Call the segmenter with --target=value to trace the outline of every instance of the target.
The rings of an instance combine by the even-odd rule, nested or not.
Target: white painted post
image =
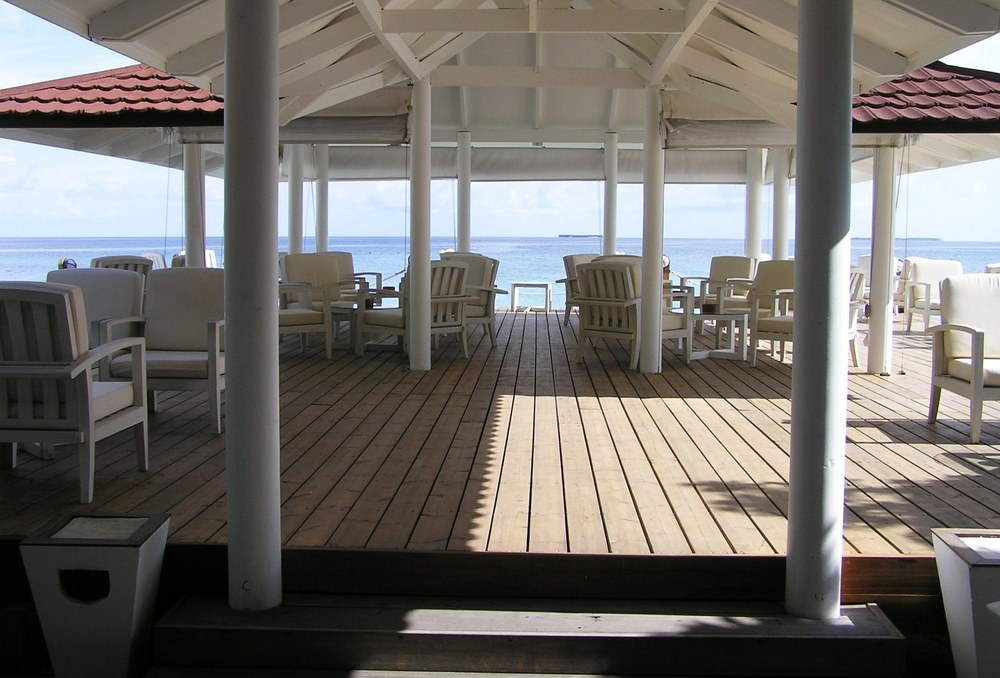
[[[774,260],[788,260],[789,222],[788,214],[790,185],[790,149],[780,148],[771,151],[773,171],[774,204],[772,240],[772,250],[771,255]]]
[[[269,0],[227,0],[225,7],[226,118],[225,123],[225,241],[227,386],[226,391],[226,438],[229,604],[236,610],[263,610],[282,604],[281,563],[278,399],[277,269],[278,151],[278,4]]]
[[[614,132],[606,132],[604,139],[604,169],[605,173],[604,192],[603,255],[613,255],[616,251],[617,221],[618,155],[618,134]]]
[[[204,184],[205,174],[202,147],[198,144],[184,144],[183,149],[185,227],[184,245],[185,249],[185,267],[205,267],[205,244],[206,240]]]
[[[763,219],[762,212],[764,187],[763,174],[764,153],[762,148],[749,148],[747,152],[745,219],[745,242],[744,251],[745,255],[760,260],[762,249]]]
[[[304,248],[303,241],[303,167],[304,163],[303,148],[300,144],[286,144],[285,149],[288,178],[287,182],[288,242],[288,251],[293,254],[302,253]]]
[[[800,0],[798,18],[797,174],[794,349],[792,380],[789,501],[785,604],[788,613],[813,620],[839,617],[842,561],[847,384],[847,347],[850,247],[851,115],[853,1]]]
[[[457,251],[462,252],[471,252],[471,132],[462,131],[457,133],[457,230]]]
[[[413,122],[411,163],[411,233],[410,262],[407,275],[407,287],[409,298],[409,313],[407,323],[409,335],[409,352],[410,370],[429,370],[431,366],[430,317],[430,204],[431,182],[431,87],[429,78],[425,77],[413,84]]]
[[[314,159],[316,171],[315,186],[315,197],[316,207],[315,224],[316,252],[326,252],[329,248],[329,146],[325,144],[316,144],[314,151]]]
[[[870,290],[870,304],[868,355],[868,373],[887,376],[891,373],[892,357],[894,261],[896,182],[896,149],[892,147],[877,147],[874,159],[872,247]]]
[[[660,373],[662,369],[662,352],[661,329],[664,183],[665,157],[661,127],[661,105],[659,85],[646,85],[645,132],[643,153],[644,163],[644,182],[642,272],[640,313],[640,350],[639,366],[642,373]]]

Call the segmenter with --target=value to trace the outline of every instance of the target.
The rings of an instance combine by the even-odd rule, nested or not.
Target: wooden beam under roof
[[[532,67],[450,66],[444,65],[437,68],[431,75],[433,86],[496,87],[555,87],[611,89],[642,89],[647,83],[631,69],[619,68]]]
[[[961,35],[983,35],[996,33],[1000,28],[1000,14],[994,9],[973,0],[884,0],[889,4]]]
[[[407,73],[414,80],[421,80],[426,74],[426,70],[420,63],[409,46],[398,32],[387,31],[383,28],[384,18],[384,12],[377,0],[354,0],[355,5],[377,38],[392,55],[394,59]],[[430,31],[414,31],[423,33]],[[436,29],[439,33],[441,28]]]
[[[689,0],[685,10],[685,27],[683,33],[668,35],[652,63],[651,82],[660,83],[665,79],[669,70],[675,62],[678,56],[695,34],[700,31],[703,24],[710,16],[719,0]]]
[[[205,0],[126,0],[93,17],[88,28],[90,39],[97,41],[121,41],[132,40],[144,33],[205,2]]]
[[[386,33],[461,32],[468,31],[499,33],[622,33],[665,34],[678,33],[684,31],[684,12],[671,10],[589,10],[567,9],[554,10],[537,8],[534,19],[528,8],[520,9],[419,9],[381,10],[381,29]],[[532,31],[532,21],[538,25]]]

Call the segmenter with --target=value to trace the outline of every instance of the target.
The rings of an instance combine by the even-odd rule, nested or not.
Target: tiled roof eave
[[[876,119],[864,122],[854,121],[852,127],[852,132],[858,134],[1000,134],[1000,120],[964,120],[953,118],[944,120],[925,118],[917,120],[904,119],[903,118],[888,121]]]
[[[0,128],[107,128],[170,127],[193,126],[204,127],[223,126],[225,113],[221,110],[212,112],[198,111],[165,111],[145,110],[103,114],[85,113],[43,113],[39,112],[25,113],[0,113]]]

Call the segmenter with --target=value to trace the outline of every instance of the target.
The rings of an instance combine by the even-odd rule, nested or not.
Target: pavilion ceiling
[[[794,138],[796,86],[797,3],[780,0],[289,0],[280,3],[279,108],[282,125],[317,116],[397,116],[408,112],[411,81],[430,77],[433,95],[432,133],[435,147],[454,147],[457,131],[470,131],[475,148],[599,150],[608,131],[616,132],[622,151],[636,150],[642,143],[642,89],[650,84],[660,87],[667,130],[687,129],[687,135],[668,135],[668,149],[733,149],[745,147],[761,129],[778,128],[783,139]],[[224,0],[6,0],[93,41],[215,93],[225,95]],[[855,0],[854,92],[861,93],[1000,31],[1000,0]],[[704,123],[714,123],[712,141],[691,135]]]

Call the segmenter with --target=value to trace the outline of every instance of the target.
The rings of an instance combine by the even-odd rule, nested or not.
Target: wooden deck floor
[[[628,371],[625,345],[601,342],[576,365],[574,326],[564,327],[558,314],[501,313],[497,349],[477,330],[471,339],[469,360],[462,359],[457,343],[445,340],[429,372],[411,372],[398,351],[370,351],[360,358],[342,350],[327,362],[319,345],[302,354],[294,338],[283,343],[281,359],[281,480],[283,540],[287,546],[477,551],[690,554],[768,554],[785,552],[791,367],[765,357],[754,370],[746,363],[711,359],[685,364],[668,354],[662,376]],[[929,361],[928,339],[917,333],[897,336],[894,375],[883,379],[850,369],[845,554],[927,554],[932,526],[1000,528],[1000,405],[987,404],[982,445],[968,445],[967,403],[946,393],[938,425],[925,423]],[[0,471],[0,535],[28,535],[64,512],[168,512],[173,542],[225,542],[225,439],[210,432],[204,395],[161,394],[161,410],[151,418],[151,470],[137,473],[128,434],[100,443],[94,504],[77,505],[77,462],[65,449],[51,461],[20,454],[17,469]]]

